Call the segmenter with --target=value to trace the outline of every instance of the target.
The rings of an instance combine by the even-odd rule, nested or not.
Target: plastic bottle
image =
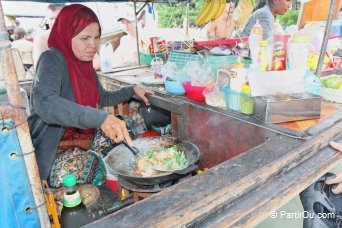
[[[91,219],[88,213],[86,208],[82,202],[82,198],[76,186],[76,176],[73,174],[68,174],[63,177],[64,189],[63,208],[61,214],[61,228],[74,228],[81,227],[91,222]]]
[[[260,43],[259,47],[258,56],[257,60],[258,66],[259,67],[261,71],[267,71],[267,70],[269,66],[269,62],[268,47],[268,42],[265,40],[261,40]]]
[[[256,68],[257,66],[257,61],[259,48],[259,44],[262,39],[263,31],[263,29],[259,23],[259,21],[257,20],[251,31],[249,38],[249,46],[251,54],[252,64],[252,68]]]
[[[251,34],[257,35],[259,37],[259,41],[262,40],[263,36],[263,29],[258,20],[257,20],[253,27],[251,31]]]
[[[253,114],[253,110],[254,102],[253,98],[251,96],[251,92],[249,84],[249,82],[245,82],[245,83],[241,85],[241,91],[242,95],[241,96],[241,113],[248,115],[249,115]]]
[[[287,55],[288,66],[287,64],[287,69],[296,70],[306,70],[308,66],[309,49],[309,45],[311,40],[309,38],[301,37],[295,37],[289,42],[288,46]]]

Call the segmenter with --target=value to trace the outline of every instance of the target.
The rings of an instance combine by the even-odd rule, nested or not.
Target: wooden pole
[[[23,153],[28,155],[23,156],[32,190],[33,195],[41,225],[41,227],[50,227],[50,222],[48,216],[41,183],[38,170],[35,154],[30,152],[34,151],[29,130],[28,123],[26,122],[16,128],[20,145]],[[0,0],[0,69],[1,69],[5,79],[5,84],[10,104],[17,106],[23,106],[23,99],[20,90],[12,52],[7,30],[5,24],[2,2]],[[27,115],[22,111],[20,115],[16,114],[13,115],[13,121],[17,124],[26,119]]]

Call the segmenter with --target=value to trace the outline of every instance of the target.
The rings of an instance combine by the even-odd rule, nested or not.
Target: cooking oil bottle
[[[82,202],[82,198],[80,194],[76,185],[76,176],[73,174],[68,174],[63,177],[64,191],[63,208],[61,214],[61,228],[76,228],[81,227],[91,222],[91,219],[88,213],[86,208]]]

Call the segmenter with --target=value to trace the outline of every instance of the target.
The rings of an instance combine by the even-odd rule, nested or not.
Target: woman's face
[[[291,10],[292,4],[292,0],[273,0],[274,10],[275,13],[281,15],[285,14],[290,8]]]
[[[77,35],[73,38],[72,39],[72,50],[77,59],[88,62],[88,61],[92,61],[98,49],[100,42],[100,28],[98,23],[95,22],[90,24]]]

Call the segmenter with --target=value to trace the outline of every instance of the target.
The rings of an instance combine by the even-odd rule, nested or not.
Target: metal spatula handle
[[[130,146],[125,139],[122,143],[136,156],[137,155],[144,159],[148,164],[151,168],[153,168],[152,164],[141,154],[139,149],[133,146]]]

